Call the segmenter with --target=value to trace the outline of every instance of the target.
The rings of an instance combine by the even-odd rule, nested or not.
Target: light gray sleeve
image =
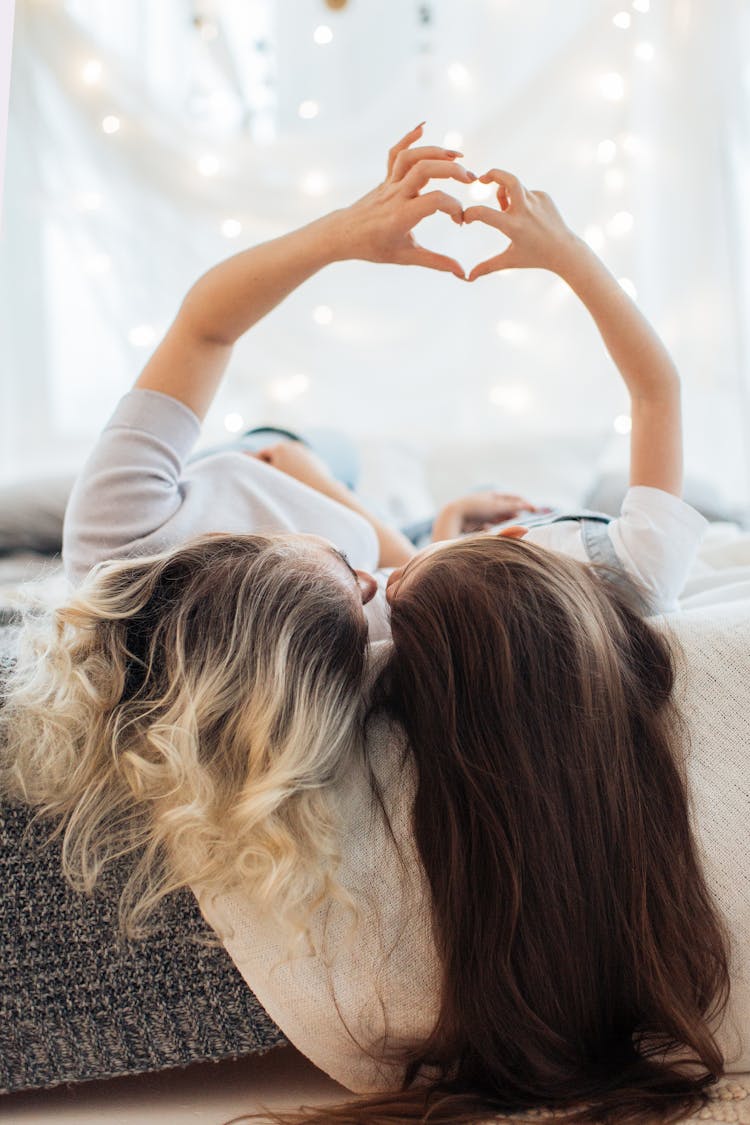
[[[181,477],[184,462],[199,437],[200,422],[188,407],[172,397],[153,391],[136,389],[125,395],[118,405],[76,481],[66,511],[63,532],[63,561],[68,577],[79,582],[96,563],[120,555],[172,519],[183,503],[184,493]]]

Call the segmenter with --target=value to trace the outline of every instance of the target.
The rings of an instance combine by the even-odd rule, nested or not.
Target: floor
[[[291,1109],[304,1104],[329,1104],[346,1098],[346,1091],[318,1070],[293,1048],[277,1048],[263,1056],[222,1063],[200,1063],[184,1069],[165,1071],[150,1075],[114,1079],[0,1097],[0,1121],[5,1125],[47,1125],[53,1121],[62,1125],[194,1125],[220,1125],[243,1113],[258,1112],[264,1108]]]

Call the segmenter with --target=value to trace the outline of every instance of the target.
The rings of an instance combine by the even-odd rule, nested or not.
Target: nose
[[[362,597],[362,604],[365,605],[369,603],[375,595],[378,587],[376,579],[366,571],[355,570]]]
[[[403,573],[404,567],[402,566],[394,569],[389,576],[386,583],[386,600],[390,603]]]

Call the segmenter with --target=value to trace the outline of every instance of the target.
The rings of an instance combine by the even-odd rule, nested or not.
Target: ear
[[[524,537],[527,533],[528,528],[518,525],[514,525],[503,529],[497,533],[498,537],[518,538],[519,539]]]

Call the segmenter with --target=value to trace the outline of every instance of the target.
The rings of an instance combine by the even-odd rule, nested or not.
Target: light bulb
[[[320,106],[317,101],[311,100],[303,100],[298,107],[298,113],[301,119],[313,119],[318,115]]]
[[[231,433],[238,433],[244,428],[244,420],[241,414],[234,412],[229,412],[224,419],[224,426],[227,431]]]
[[[333,31],[328,25],[320,25],[313,31],[313,40],[318,45],[327,45],[333,40]]]
[[[224,237],[229,238],[237,237],[241,233],[242,225],[238,220],[229,218],[223,221],[221,225],[221,231]]]
[[[102,63],[96,59],[91,59],[86,62],[81,71],[81,77],[84,83],[88,85],[94,85],[98,83],[102,74]]]
[[[614,140],[606,139],[600,142],[597,147],[597,160],[601,163],[609,163],[616,157],[617,151],[617,146]]]
[[[620,100],[624,97],[625,89],[625,85],[623,77],[618,72],[609,72],[600,76],[599,81],[599,88],[601,93],[606,99],[615,101]]]
[[[637,44],[634,51],[636,57],[642,61],[653,61],[655,54],[655,49],[653,43],[646,41],[644,41]]]
[[[318,305],[313,312],[313,320],[319,325],[327,325],[331,323],[333,319],[333,311],[328,305]]]
[[[613,24],[620,29],[626,30],[631,26],[632,18],[629,12],[625,11],[619,11],[613,18]]]
[[[114,134],[118,132],[121,126],[120,119],[114,115],[109,115],[104,117],[101,123],[101,128],[105,134]]]
[[[305,175],[300,183],[300,189],[304,194],[312,196],[318,196],[324,194],[328,188],[328,181],[325,175],[321,172],[317,170],[311,170]]]
[[[630,416],[622,414],[615,417],[613,424],[614,431],[621,435],[626,435],[630,433],[632,429],[632,420]]]
[[[448,78],[456,87],[465,89],[472,85],[472,77],[467,67],[462,62],[453,62],[448,66],[447,71]]]
[[[633,0],[632,7],[637,11],[641,13],[648,13],[650,9],[650,0]]]

